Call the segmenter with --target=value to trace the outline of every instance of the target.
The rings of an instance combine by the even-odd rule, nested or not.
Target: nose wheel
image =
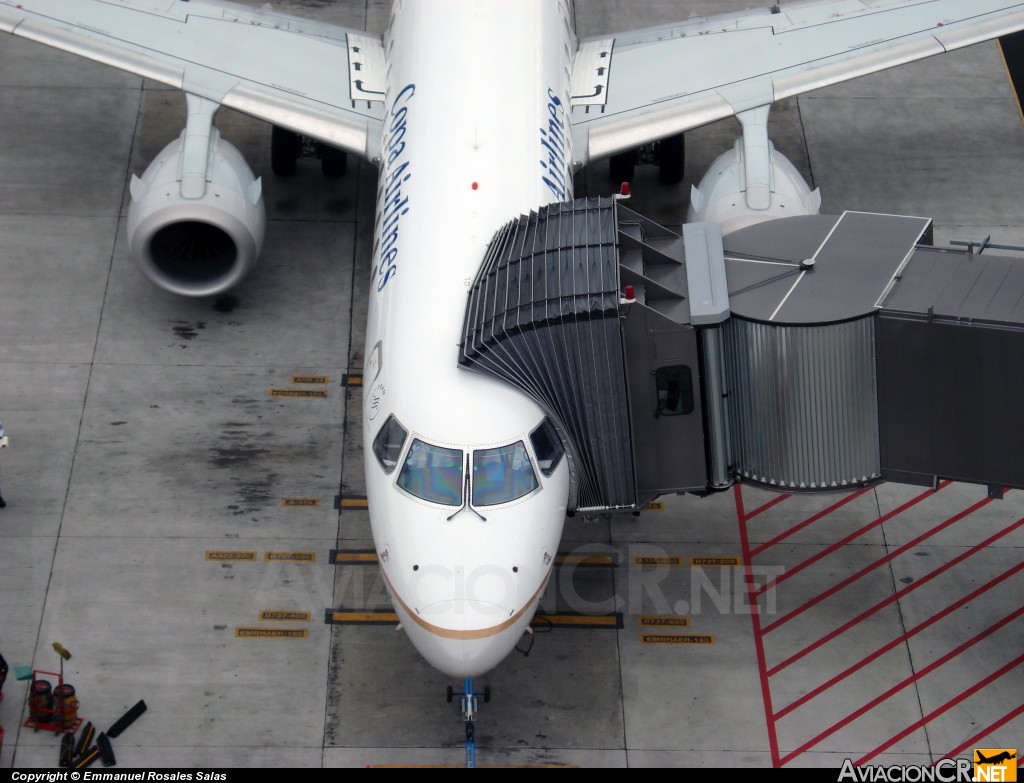
[[[452,686],[448,686],[446,692],[446,700],[451,703],[456,695],[460,696],[460,706],[463,716],[465,732],[466,768],[475,768],[475,724],[479,701],[482,697],[485,704],[490,702],[490,687],[486,685],[482,692],[474,692],[473,678],[465,678],[463,692],[456,694]]]

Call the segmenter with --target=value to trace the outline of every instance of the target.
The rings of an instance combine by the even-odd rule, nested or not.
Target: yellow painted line
[[[368,500],[365,498],[341,498],[339,505],[343,508],[368,508]]]
[[[300,389],[278,388],[270,388],[268,391],[268,396],[273,397],[312,398],[328,398],[328,391],[325,389]]]
[[[633,564],[636,566],[682,566],[682,558],[677,556],[633,556]]]
[[[673,616],[642,616],[638,618],[638,623],[641,628],[660,627],[664,627],[669,626],[674,627],[689,628],[691,625],[689,617]]]
[[[742,559],[738,557],[690,557],[690,566],[706,566],[727,567],[738,566],[742,565]]]
[[[235,638],[278,638],[303,639],[308,637],[308,629],[275,629],[244,627],[239,627],[235,629]]]
[[[535,620],[550,622],[553,625],[574,625],[601,626],[618,627],[618,618],[614,616],[565,615],[536,615]]]
[[[373,552],[338,552],[335,556],[335,563],[356,562],[362,563],[369,562],[377,562],[377,555]]]
[[[647,510],[658,511],[663,511],[665,508],[665,501],[651,501],[646,505]]]
[[[265,553],[265,561],[310,562],[316,562],[316,552],[271,552],[269,551]]]
[[[290,378],[292,384],[326,385],[330,382],[329,376],[311,375],[297,375]]]
[[[556,555],[555,562],[558,565],[591,565],[614,566],[614,560],[611,556],[605,555]]]
[[[331,616],[331,621],[335,623],[360,623],[364,622],[375,623],[397,623],[398,619],[397,614],[392,612],[333,612]]]
[[[282,498],[281,507],[320,508],[320,498],[290,497],[288,498]]]
[[[342,382],[342,386],[349,387],[355,386],[362,387],[364,380],[362,374],[344,374]]]
[[[259,612],[259,619],[262,621],[303,621],[307,622],[311,620],[311,612],[305,611],[264,610]]]
[[[659,634],[640,634],[640,640],[642,644],[662,644],[685,645],[715,645],[714,635]]]
[[[207,551],[204,559],[214,561],[238,561],[253,562],[257,560],[257,551]]]

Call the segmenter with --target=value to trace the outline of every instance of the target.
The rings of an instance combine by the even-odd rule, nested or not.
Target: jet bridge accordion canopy
[[[586,513],[636,510],[663,493],[707,490],[708,474],[698,336],[690,322],[714,322],[726,316],[724,275],[714,287],[710,267],[696,260],[708,243],[700,229],[693,229],[691,263],[683,267],[684,238],[626,208],[618,198],[592,198],[551,205],[509,222],[495,234],[469,296],[460,355],[460,365],[501,378],[532,396],[550,416],[566,448],[574,487],[568,510]],[[712,425],[721,417],[718,405],[709,414]]]
[[[568,447],[577,490],[576,507],[631,507],[636,503],[629,418],[624,402],[627,395],[618,313],[620,295],[615,213],[612,199],[589,199],[552,205],[508,223],[494,236],[470,294],[459,364],[500,377],[531,395],[549,412]]]

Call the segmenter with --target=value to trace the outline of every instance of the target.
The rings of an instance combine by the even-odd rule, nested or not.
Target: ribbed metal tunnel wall
[[[497,232],[470,293],[459,364],[503,379],[531,395],[553,417],[569,448],[577,483],[576,510],[633,507],[636,497],[623,351],[618,314],[620,292],[615,211],[613,199],[595,198],[551,205],[512,221]]]
[[[785,326],[747,320],[734,315],[724,326],[724,355],[729,423],[734,468],[744,480],[787,491],[840,489],[872,483],[880,479],[874,352],[874,316],[870,316],[837,324]]]

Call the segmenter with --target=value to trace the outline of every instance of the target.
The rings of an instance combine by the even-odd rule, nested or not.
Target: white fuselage
[[[522,392],[496,379],[458,367],[458,354],[469,291],[494,232],[508,221],[548,203],[572,199],[568,106],[573,32],[567,4],[561,0],[460,0],[446,3],[443,15],[432,0],[397,0],[385,46],[388,66],[364,373],[364,444],[368,502],[375,547],[395,610],[415,647],[435,667],[454,677],[471,677],[492,669],[511,652],[530,622],[552,570],[567,506],[570,478],[566,458],[546,477],[538,469],[530,435],[544,421],[544,411]],[[474,453],[522,442],[535,471],[537,486],[510,501],[466,507],[467,489],[473,494]],[[414,441],[463,455],[461,467],[452,461],[448,499],[436,503],[402,477]],[[375,455],[374,440],[392,415],[407,434],[389,474]]]

